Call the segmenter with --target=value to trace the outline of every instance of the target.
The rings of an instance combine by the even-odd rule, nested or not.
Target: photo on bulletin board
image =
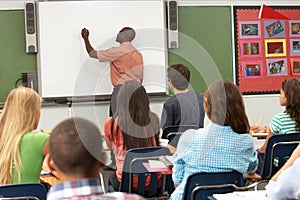
[[[241,47],[240,51],[241,57],[261,57],[262,55],[261,45],[261,41],[259,40],[243,40],[241,41],[240,42],[240,47]]]
[[[244,22],[240,22],[239,28],[240,30],[240,38],[260,38],[261,36],[260,25],[259,21],[242,21]]]
[[[300,36],[300,20],[290,20],[289,23],[290,36]]]
[[[300,56],[300,38],[298,39],[291,39],[290,42],[290,55],[293,56]]]
[[[266,60],[267,76],[284,76],[288,75],[287,59],[285,58],[280,58],[276,59],[268,59]]]
[[[265,40],[265,56],[268,57],[273,57],[286,56],[286,40],[284,39],[269,39]]]
[[[264,37],[267,38],[280,38],[285,37],[285,24],[284,20],[275,20],[277,21],[271,20],[273,21],[264,21]]]
[[[291,58],[290,61],[291,65],[291,69],[292,75],[300,75],[300,58]]]
[[[246,78],[256,78],[262,76],[262,61],[244,61],[246,62],[241,62],[242,67],[243,71],[242,74],[243,72],[243,77]]]

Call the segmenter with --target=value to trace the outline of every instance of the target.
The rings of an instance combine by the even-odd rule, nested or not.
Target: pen
[[[255,125],[258,126],[262,120],[262,119],[261,115]]]

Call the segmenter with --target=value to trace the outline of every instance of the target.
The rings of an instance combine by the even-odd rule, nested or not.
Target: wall
[[[14,11],[6,10],[0,10],[0,27],[2,27],[0,33],[0,45],[1,43],[0,52],[0,102],[4,102],[9,91],[15,87],[16,81],[20,78],[23,72],[31,72],[36,71],[37,62],[35,54],[25,54],[25,35],[24,14],[24,10],[12,10]]]
[[[109,102],[99,102],[95,104],[87,103],[73,103],[70,109],[67,105],[60,105],[58,104],[54,106],[53,104],[43,106],[41,112],[41,118],[38,129],[44,128],[45,129],[51,129],[62,120],[67,118],[71,116],[76,116],[85,117],[95,122],[102,131],[104,122],[108,118]],[[246,112],[248,116],[250,124],[256,124],[259,119],[261,125],[268,125],[272,118],[276,113],[283,112],[284,107],[281,107],[279,103],[279,95],[258,95],[254,96],[244,96],[244,100],[246,108]],[[150,98],[150,109],[154,112],[159,116],[161,115],[163,104],[167,98]]]

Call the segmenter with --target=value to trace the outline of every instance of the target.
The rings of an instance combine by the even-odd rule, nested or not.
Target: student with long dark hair
[[[260,173],[263,162],[265,151],[270,137],[275,134],[286,134],[300,132],[300,95],[299,97],[300,91],[300,80],[295,78],[291,79],[286,79],[282,82],[280,92],[280,105],[285,107],[285,111],[282,113],[277,113],[272,119],[269,126],[258,126],[254,125],[250,127],[253,132],[267,132],[268,135],[264,143],[258,150],[258,156],[259,162],[258,167],[256,173]]]
[[[227,80],[221,80],[213,83],[206,92],[204,99],[204,108],[207,116],[211,121],[206,127],[195,130],[188,130],[180,137],[176,152],[173,157],[174,163],[172,178],[177,187],[171,196],[171,200],[182,200],[183,193],[187,178],[193,173],[202,172],[224,172],[237,171],[245,175],[246,172],[254,172],[256,168],[257,164],[256,152],[254,148],[252,137],[248,134],[250,129],[248,119],[246,114],[242,96],[237,86]]]
[[[139,147],[150,147],[159,145],[159,119],[154,113],[150,111],[149,103],[149,99],[145,89],[141,84],[136,81],[128,81],[122,86],[118,96],[116,113],[114,116],[107,119],[104,126],[105,139],[107,144],[113,151],[115,156],[117,169],[115,174],[112,175],[109,179],[110,184],[114,187],[115,190],[119,190],[119,184],[121,179],[123,163],[127,150]]]
[[[263,146],[258,150],[260,153],[264,153],[265,151],[268,140],[273,134],[286,134],[300,132],[300,95],[299,97],[300,91],[300,80],[295,78],[291,79],[285,79],[282,83],[280,91],[280,105],[285,107],[285,112],[276,114],[271,121],[269,127],[267,127],[268,135]],[[263,127],[258,127],[252,126],[253,131],[258,129]]]

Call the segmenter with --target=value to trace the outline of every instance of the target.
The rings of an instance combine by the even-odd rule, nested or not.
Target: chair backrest
[[[39,183],[22,183],[18,184],[13,184],[1,185],[0,188],[0,198],[3,197],[3,198],[18,197],[22,198],[27,197],[32,197],[29,199],[31,199],[35,197],[39,199],[40,200],[46,200],[47,193],[47,189],[46,188],[43,184]]]
[[[134,148],[127,151],[124,161],[121,181],[120,186],[120,192],[134,193],[138,194],[147,198],[161,196],[166,191],[171,192],[174,188],[173,182],[171,178],[171,174],[166,175],[164,183],[162,179],[163,178],[159,178],[161,173],[155,172],[150,172],[144,167],[143,163],[147,163],[149,159],[150,160],[159,160],[159,157],[165,155],[171,155],[168,148],[159,146],[159,147]],[[146,180],[150,175],[150,185],[146,188]],[[134,188],[133,179],[138,180],[137,188]],[[157,186],[161,185],[161,187]]]
[[[179,138],[183,132],[189,129],[198,129],[198,126],[194,125],[172,125],[174,126],[169,126],[165,127],[162,133],[162,134],[161,138],[166,139],[168,139],[170,144],[175,147],[176,147],[178,142]]]
[[[263,179],[269,179],[283,166],[290,156],[295,148],[297,147],[300,141],[300,133],[291,133],[293,134],[275,135],[274,135],[270,137],[267,145],[261,170],[260,175]]]
[[[208,173],[202,172],[193,174],[188,177],[185,187],[183,197],[183,199],[198,199],[205,200],[207,199],[214,194],[219,194],[224,193],[233,192],[235,188],[232,185],[233,184],[238,187],[240,187],[244,186],[244,182],[242,174],[236,171],[231,171],[233,172],[226,172]],[[198,191],[192,191],[199,186],[204,186],[203,188],[199,189],[196,190]],[[223,185],[219,189],[216,185]],[[222,184],[232,184],[227,186]],[[205,186],[211,186],[215,187],[211,188]]]
[[[168,144],[176,148],[180,137],[183,133],[185,131],[189,129],[197,129],[198,127],[194,125],[181,125],[179,126],[170,126],[165,128],[162,135],[166,134],[167,132],[167,136],[166,137],[168,140],[169,141]]]

